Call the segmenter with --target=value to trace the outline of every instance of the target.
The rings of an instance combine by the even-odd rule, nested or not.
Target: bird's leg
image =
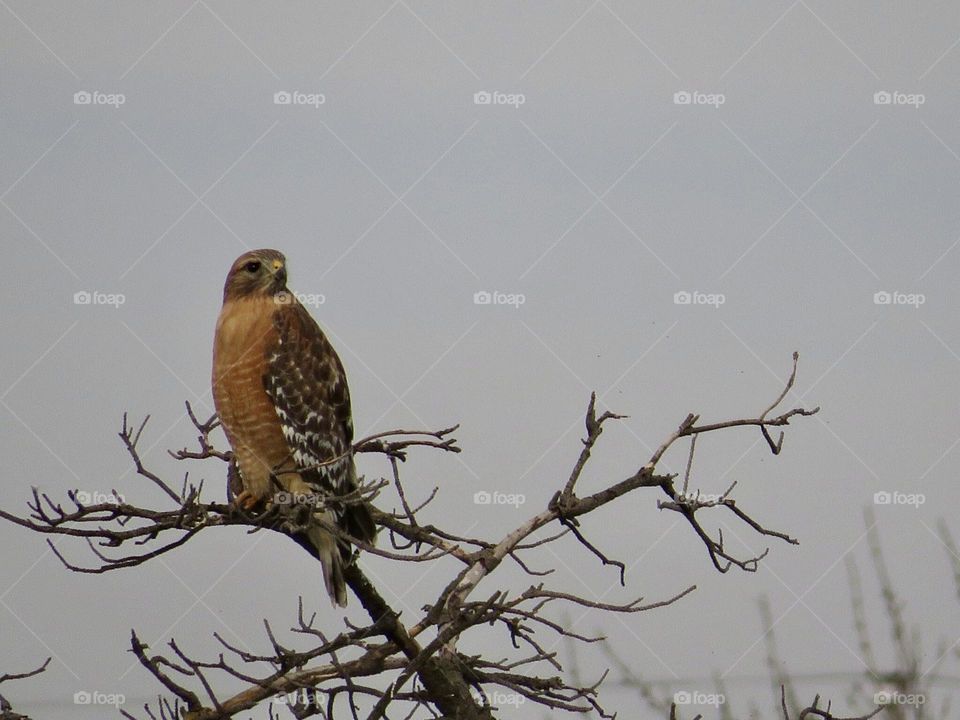
[[[261,495],[255,494],[244,488],[244,484],[236,458],[232,457],[228,466],[227,496],[229,505],[247,512],[253,511],[258,505],[262,505],[265,498]]]
[[[263,498],[257,496],[253,494],[248,490],[244,488],[239,494],[234,497],[233,502],[235,506],[239,507],[248,512],[253,511],[258,505],[262,503]]]
[[[236,497],[243,489],[243,482],[235,456],[231,453],[231,457],[228,465],[227,482],[227,498],[228,504],[233,505]]]

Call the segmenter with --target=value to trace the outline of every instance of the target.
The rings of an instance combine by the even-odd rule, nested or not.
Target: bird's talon
[[[234,505],[247,512],[253,511],[260,503],[261,499],[253,495],[248,490],[244,490],[234,498]]]

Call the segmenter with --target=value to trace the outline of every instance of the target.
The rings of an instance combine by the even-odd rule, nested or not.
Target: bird
[[[320,561],[326,589],[334,606],[347,605],[344,569],[353,559],[352,544],[329,529],[332,525],[364,543],[374,544],[377,532],[369,503],[359,497],[352,444],[354,431],[349,390],[344,367],[324,332],[287,286],[287,264],[284,254],[271,248],[245,252],[232,263],[224,284],[222,305],[215,329],[211,383],[214,404],[233,454],[240,492],[231,501],[247,511],[285,504],[307,505],[306,522],[290,531],[292,537]]]

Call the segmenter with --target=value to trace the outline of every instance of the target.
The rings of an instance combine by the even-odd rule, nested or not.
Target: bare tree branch
[[[37,675],[44,672],[47,668],[52,658],[48,657],[40,666],[33,670],[21,673],[6,673],[0,676],[0,684],[5,682],[26,679]],[[0,695],[0,720],[30,720],[29,716],[20,714],[14,711],[10,702],[2,695]]]
[[[526,588],[490,587],[477,599],[477,591],[508,556],[529,575],[547,577],[554,568],[540,569],[529,559],[540,549],[570,537],[587,556],[617,568],[621,586],[626,586],[625,563],[607,555],[588,535],[580,520],[633,492],[651,488],[660,499],[656,507],[680,513],[703,543],[714,567],[722,573],[734,567],[753,572],[769,549],[753,557],[738,557],[725,548],[722,533],[705,530],[700,515],[721,508],[760,535],[796,544],[797,540],[754,519],[730,497],[735,483],[716,499],[687,492],[695,470],[696,440],[702,434],[757,426],[776,455],[782,450],[783,434],[774,443],[767,431],[818,411],[794,408],[771,417],[795,383],[798,357],[794,354],[792,371],[780,396],[758,416],[697,425],[700,417],[691,413],[634,473],[581,497],[576,490],[606,424],[626,417],[607,411],[597,414],[595,394],[591,394],[584,418],[585,436],[574,464],[547,504],[500,538],[470,537],[446,517],[451,528],[424,521],[440,488],[410,490],[403,481],[400,467],[414,448],[459,453],[454,426],[435,431],[391,429],[356,441],[351,452],[385,456],[390,478],[361,483],[359,490],[333,499],[342,504],[365,502],[396,492],[396,511],[372,510],[376,524],[385,529],[390,541],[376,546],[352,538],[340,528],[278,501],[253,514],[233,505],[204,499],[204,484],[185,475],[179,489],[145,466],[137,450],[149,417],[134,429],[124,415],[120,437],[139,475],[162,491],[166,504],[158,509],[115,496],[116,502],[86,503],[72,490],[63,502],[33,488],[25,517],[0,509],[0,518],[47,536],[49,545],[65,567],[76,572],[101,573],[139,565],[179,548],[207,528],[237,526],[252,532],[302,533],[316,521],[359,553],[343,568],[346,582],[365,611],[369,623],[357,627],[344,619],[341,631],[317,627],[300,602],[298,617],[288,640],[264,620],[265,644],[261,650],[242,649],[215,635],[220,650],[207,660],[190,656],[172,639],[157,653],[131,632],[131,649],[140,664],[169,695],[142,709],[147,718],[198,720],[232,718],[264,702],[285,705],[296,717],[348,715],[355,720],[426,714],[459,720],[486,720],[494,718],[496,691],[554,712],[592,713],[608,718],[598,696],[606,671],[586,683],[564,678],[561,658],[552,648],[557,639],[590,644],[603,638],[577,633],[554,615],[554,609],[569,605],[622,614],[652,611],[682,600],[697,588],[694,584],[664,600],[617,602],[538,584]],[[393,562],[444,563],[454,572],[439,595],[411,617],[401,617],[359,565],[366,554]],[[210,436],[220,424],[216,416],[200,421],[189,404],[185,407],[196,432],[196,447],[169,453],[179,461],[226,463],[228,500],[240,485],[232,453],[217,449]],[[479,628],[506,640],[507,656],[497,659],[467,655],[457,649],[460,639]],[[657,465],[678,439],[691,439],[681,492],[675,488],[676,476],[657,472]],[[94,559],[88,566],[69,561],[53,537],[81,537]],[[221,690],[240,681],[243,689],[227,694]],[[814,702],[807,714],[819,712]]]

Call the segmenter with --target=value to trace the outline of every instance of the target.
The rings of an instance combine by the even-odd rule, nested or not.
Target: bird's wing
[[[290,294],[290,302],[279,305],[274,317],[277,339],[267,355],[267,369],[263,377],[264,387],[275,408],[294,463],[304,481],[329,494],[339,495],[351,492],[355,487],[352,452],[353,429],[349,391],[344,370],[339,358],[323,332],[302,305]]]

